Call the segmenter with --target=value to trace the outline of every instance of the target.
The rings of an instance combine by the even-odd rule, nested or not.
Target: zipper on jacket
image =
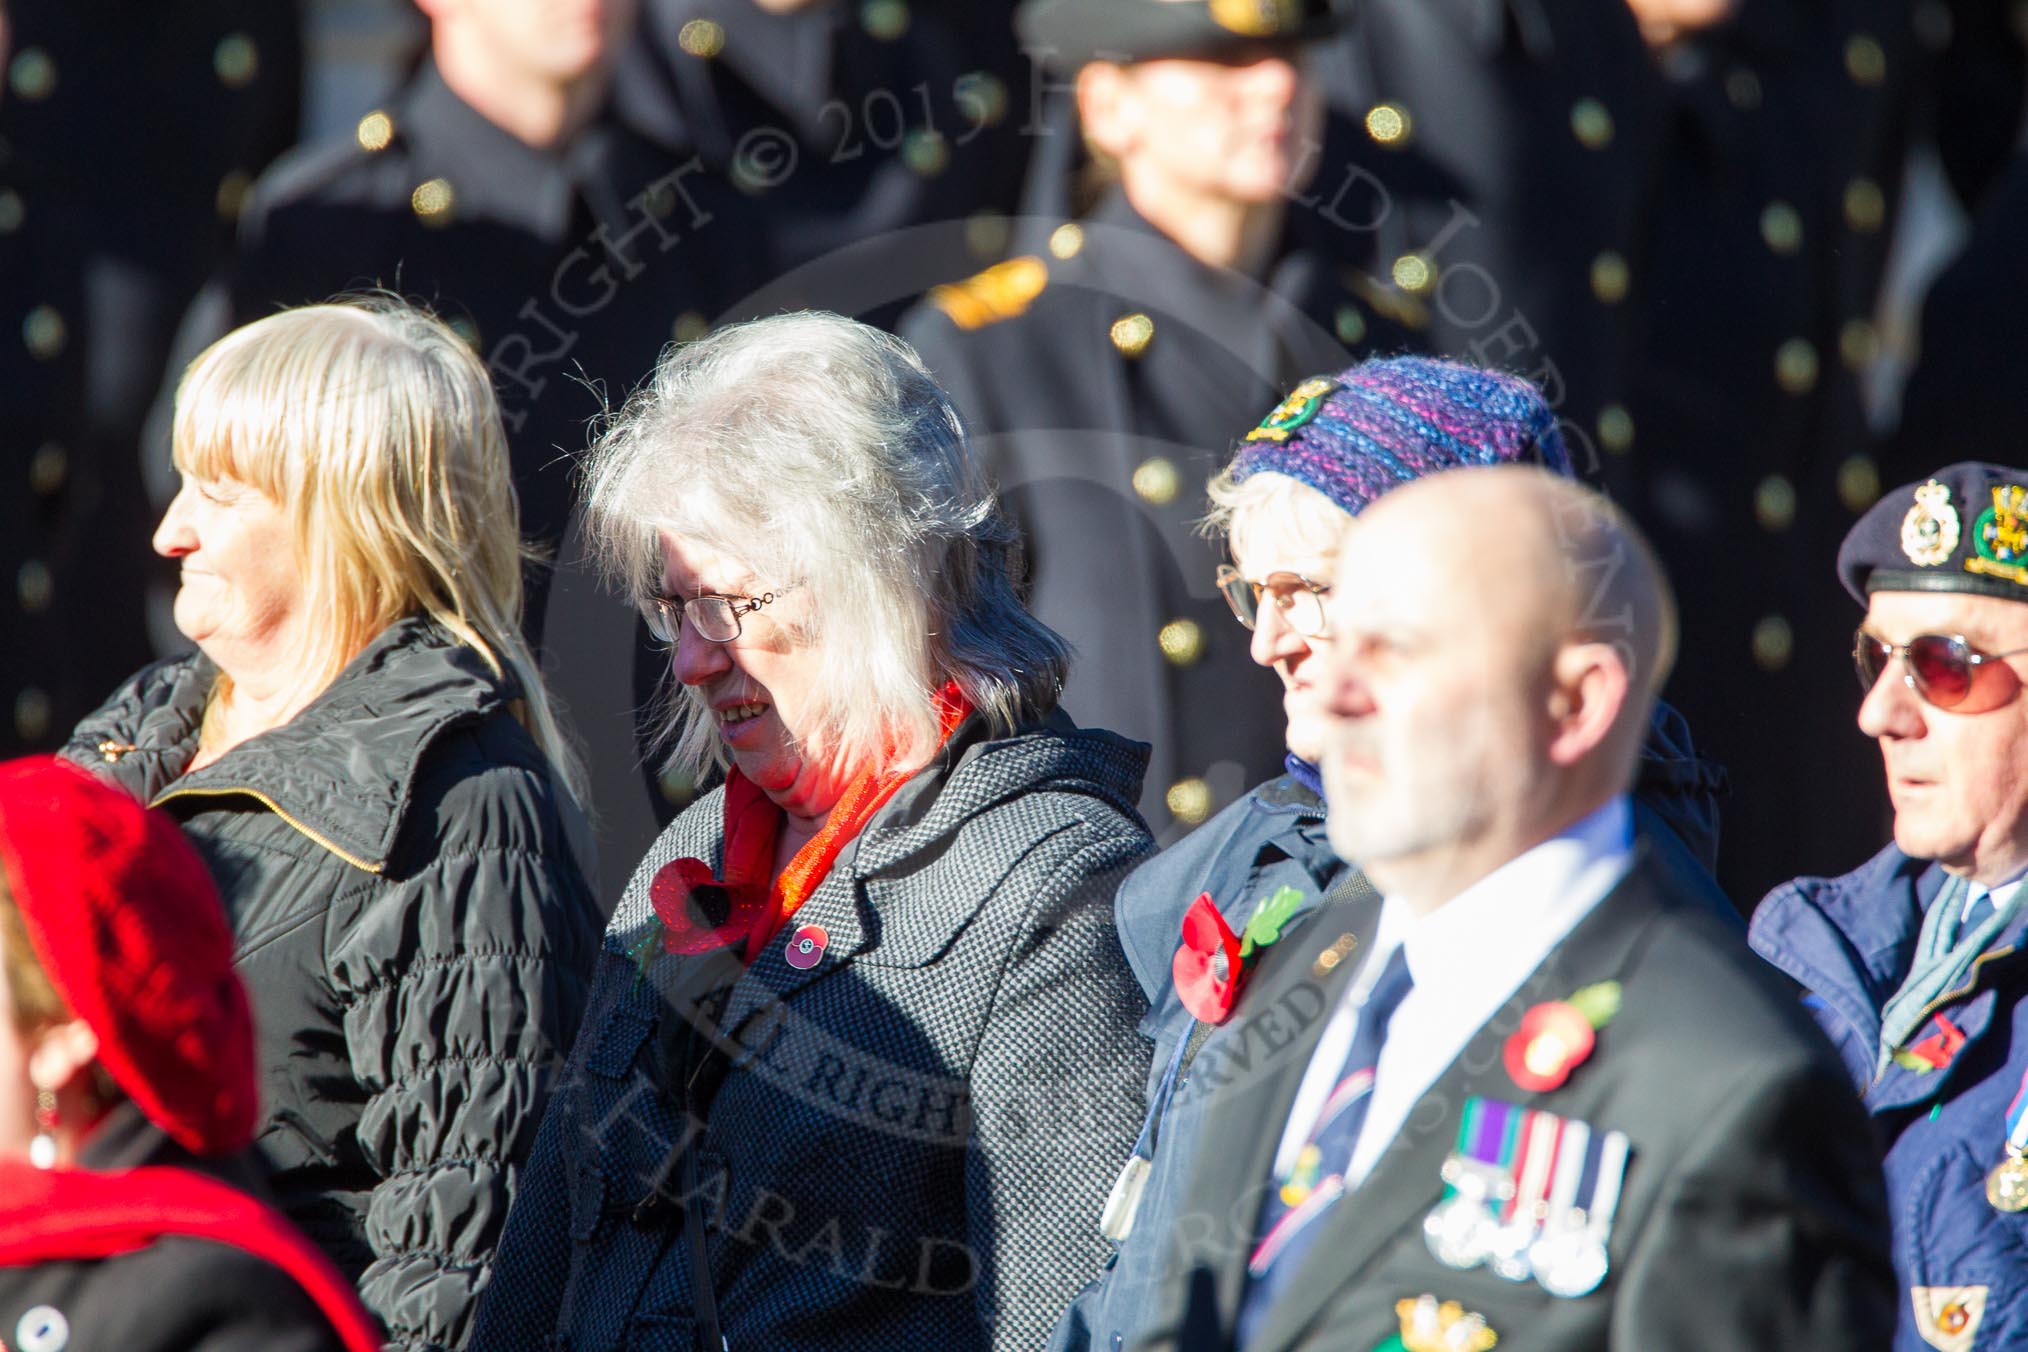
[[[304,836],[338,858],[368,873],[378,875],[384,871],[384,865],[367,862],[346,851],[283,809],[269,796],[253,788],[239,786],[223,788],[172,789],[160,794],[150,803],[150,807],[158,807],[171,800],[183,797],[221,797],[243,795],[254,798]]]

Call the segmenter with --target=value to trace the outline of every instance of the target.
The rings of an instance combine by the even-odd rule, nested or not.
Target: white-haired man
[[[1879,743],[1894,814],[1894,842],[1860,868],[1838,879],[1800,878],[1775,890],[1755,913],[1752,946],[1813,994],[1807,1003],[1838,1046],[1880,1134],[1891,1209],[1896,1273],[1905,1290],[1895,1348],[2012,1348],[2028,1342],[2028,1103],[2027,980],[2018,959],[2028,919],[2028,694],[2028,473],[1967,462],[1885,495],[1848,533],[1837,562],[1841,582],[1867,609],[1854,646],[1864,695],[1858,728]]]
[[[1635,843],[1628,797],[1637,752],[1674,645],[1674,608],[1648,547],[1601,497],[1531,467],[1443,471],[1393,492],[1357,519],[1342,543],[1332,598],[1324,774],[1333,846],[1361,866],[1384,900],[1340,903],[1250,976],[1254,1017],[1268,1019],[1307,983],[1326,1008],[1253,1070],[1258,1091],[1212,1107],[1184,1211],[1201,1221],[1175,1253],[1169,1320],[1155,1346],[1266,1349],[1373,1347],[1507,1349],[1884,1348],[1891,1325],[1884,1197],[1865,1121],[1825,1042],[1698,891],[1711,883]]]

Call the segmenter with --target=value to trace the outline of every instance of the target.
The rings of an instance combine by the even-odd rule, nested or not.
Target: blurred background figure
[[[890,325],[907,302],[935,283],[995,259],[1005,247],[1028,147],[1023,125],[1031,68],[1016,47],[1011,0],[645,0],[640,35],[616,74],[618,112],[674,155],[691,157],[750,202],[741,237],[741,259],[758,283],[782,283],[743,315],[809,308],[839,309]],[[951,226],[926,233],[911,227]]]
[[[392,303],[308,307],[271,316],[227,335],[192,364],[178,389],[173,443],[182,486],[153,537],[156,550],[182,567],[174,619],[198,651],[144,668],[78,726],[64,754],[172,814],[219,880],[262,1039],[258,1054],[266,1110],[258,1136],[282,1207],[336,1262],[404,1348],[460,1344],[554,1073],[576,1028],[599,925],[576,859],[584,844],[575,767],[518,624],[522,564],[506,442],[487,372],[457,334],[424,312]]]
[[[1194,532],[1202,486],[1237,439],[1302,376],[1343,366],[1343,351],[1325,324],[1340,298],[1328,261],[1290,241],[1286,193],[1304,180],[1322,103],[1304,75],[1301,48],[1337,26],[1327,6],[1209,6],[1148,0],[1035,0],[1019,15],[1026,44],[1057,71],[1074,74],[1079,125],[1108,181],[1086,217],[1057,226],[1041,249],[934,291],[902,328],[954,395],[1028,544],[1026,595],[1036,614],[1070,640],[1082,658],[1063,699],[1072,716],[1151,743],[1154,755],[1140,806],[1161,840],[1174,839],[1279,769],[1282,752],[1271,679],[1251,663],[1209,579],[1218,558]]]
[[[0,755],[49,747],[122,676],[152,655],[142,602],[150,581],[163,576],[144,546],[150,509],[138,453],[141,431],[181,314],[224,254],[253,177],[296,137],[301,76],[299,14],[292,0],[175,0],[135,7],[112,0],[8,0],[0,5]]]
[[[0,764],[0,1327],[18,1348],[115,1347],[164,1352],[369,1352],[382,1346],[377,1327],[336,1269],[265,1203],[258,1164],[247,1150],[259,1113],[253,1029],[246,995],[233,968],[233,940],[203,862],[169,819],[71,766],[38,757]]]

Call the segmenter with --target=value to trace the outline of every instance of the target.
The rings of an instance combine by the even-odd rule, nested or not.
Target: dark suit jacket
[[[1481,1314],[1498,1336],[1500,1350],[1813,1348],[1849,1352],[1888,1345],[1895,1317],[1884,1191],[1869,1127],[1832,1051],[1785,988],[1760,967],[1693,882],[1642,845],[1633,871],[1546,959],[1433,1083],[1362,1186],[1340,1202],[1248,1352],[1338,1349],[1367,1352],[1400,1329],[1395,1302],[1430,1294]],[[1378,921],[1378,904],[1370,899],[1336,903],[1288,944],[1270,949],[1234,1017],[1259,1023],[1251,1066],[1195,1065],[1192,1078],[1216,1085],[1166,1272],[1160,1318],[1141,1346],[1199,1350],[1229,1347],[1259,1200],[1292,1101],[1318,1037]],[[1439,1171],[1456,1138],[1465,1100],[1476,1094],[1627,1132],[1633,1145],[1609,1246],[1610,1272],[1596,1291],[1573,1300],[1550,1296],[1532,1281],[1511,1284],[1484,1268],[1458,1272],[1439,1263],[1424,1245],[1422,1220],[1444,1195]],[[1608,979],[1621,982],[1624,1005],[1562,1088],[1526,1094],[1505,1072],[1502,1046],[1528,1008]],[[1319,962],[1335,946],[1343,961]]]

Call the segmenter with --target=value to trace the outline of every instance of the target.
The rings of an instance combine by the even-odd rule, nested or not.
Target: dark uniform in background
[[[1879,493],[1880,477],[1860,400],[1859,375],[1878,352],[1873,320],[1898,190],[1916,62],[1907,7],[1861,0],[1742,4],[1732,19],[1657,52],[1653,66],[1663,101],[1654,182],[1634,271],[1636,378],[1622,438],[1607,440],[1607,482],[1648,532],[1678,591],[1682,644],[1667,693],[1732,776],[1732,804],[1721,839],[1720,876],[1733,897],[1753,898],[1796,869],[1836,871],[1867,855],[1884,812],[1869,750],[1848,734],[1854,702],[1825,700],[1849,627],[1829,579],[1814,565]]]
[[[254,174],[293,140],[298,116],[301,46],[296,6],[283,0],[169,0],[141,6],[98,0],[11,0],[0,116],[0,757],[47,747],[152,654],[142,600],[158,564],[148,543],[156,520],[141,477],[140,430],[164,368],[179,317],[220,257]]]
[[[1072,717],[1152,744],[1141,807],[1160,838],[1173,838],[1281,770],[1285,749],[1278,681],[1248,658],[1248,633],[1234,623],[1212,582],[1221,555],[1194,528],[1206,509],[1204,487],[1239,438],[1304,377],[1343,368],[1348,357],[1328,326],[1350,298],[1329,260],[1290,242],[1258,280],[1204,265],[1143,219],[1116,188],[1083,221],[1058,224],[1042,248],[935,291],[901,327],[959,406],[1029,544],[1026,596],[1033,612],[1075,644],[1078,655],[1062,702]],[[1260,40],[1216,26],[1207,6],[1178,3],[1117,7],[1159,11],[1146,35],[1122,30],[1107,39],[1134,56],[1193,55]]]
[[[891,323],[927,286],[1002,255],[1027,147],[1020,132],[1029,70],[1014,41],[1011,0],[872,0],[865,3],[816,3],[775,15],[748,0],[646,0],[639,35],[617,71],[614,100],[620,114],[676,156],[692,155],[752,200],[742,252],[762,281],[784,280],[763,308],[839,308],[874,323]],[[894,277],[894,286],[869,302],[855,292],[873,273]],[[918,234],[880,243],[915,226],[953,222],[930,243]],[[851,256],[828,267],[821,262],[848,248]],[[921,255],[932,248],[941,265]]]

